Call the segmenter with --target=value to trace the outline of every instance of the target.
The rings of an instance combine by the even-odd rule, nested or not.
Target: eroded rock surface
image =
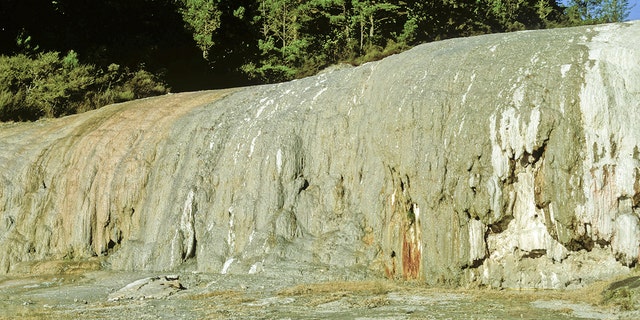
[[[162,299],[167,298],[175,293],[185,289],[180,282],[178,275],[169,275],[165,276],[159,276],[149,277],[137,280],[128,284],[124,287],[108,295],[108,301],[158,299]]]
[[[111,269],[161,271],[182,269],[235,274],[345,268],[360,274],[419,279],[428,283],[476,283],[499,287],[564,288],[623,273],[638,262],[640,182],[640,22],[587,27],[525,32],[449,40],[420,46],[404,53],[358,67],[325,72],[315,77],[280,84],[219,91],[176,94],[106,107],[100,110],[56,120],[0,125],[0,272],[6,272],[26,261],[104,257],[105,265]]]

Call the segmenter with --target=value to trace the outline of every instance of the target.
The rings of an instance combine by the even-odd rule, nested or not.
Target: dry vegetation
[[[262,277],[230,277],[212,274],[183,274],[180,278],[188,289],[166,299],[156,300],[152,299],[126,300],[115,302],[107,301],[106,295],[130,282],[150,275],[131,273],[121,274],[95,270],[95,263],[80,264],[70,261],[56,264],[33,264],[30,270],[67,270],[60,274],[32,276],[20,274],[0,278],[0,317],[22,316],[36,318],[76,319],[80,316],[85,319],[107,318],[122,319],[165,317],[183,318],[231,319],[308,318],[347,318],[360,317],[441,318],[560,319],[599,317],[635,319],[640,312],[632,310],[633,304],[619,303],[626,300],[603,300],[603,293],[631,282],[633,289],[639,271],[626,276],[598,282],[581,289],[571,290],[517,290],[476,288],[427,287],[416,281],[392,281],[383,279],[363,281],[338,281],[299,283],[286,279]],[[77,271],[87,267],[86,274]]]

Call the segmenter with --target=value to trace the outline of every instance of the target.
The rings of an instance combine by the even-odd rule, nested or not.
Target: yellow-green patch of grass
[[[397,286],[393,283],[385,281],[357,281],[353,282],[347,281],[336,281],[334,282],[329,282],[305,284],[301,284],[288,288],[286,288],[278,292],[278,295],[283,296],[319,295],[324,294],[329,294],[335,296],[340,296],[350,294],[360,294],[375,295],[386,294],[392,290]]]

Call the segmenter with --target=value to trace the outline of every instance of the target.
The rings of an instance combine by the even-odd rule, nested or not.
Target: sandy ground
[[[65,274],[36,276],[30,275],[13,275],[0,277],[0,319],[43,319],[635,319],[640,318],[640,311],[623,311],[614,306],[606,306],[599,303],[603,285],[572,291],[520,291],[485,289],[461,289],[429,288],[416,283],[402,283],[385,280],[333,281],[314,280],[309,282],[290,277],[269,276],[262,274],[240,276],[186,272],[176,274],[183,288],[166,298],[156,299],[140,297],[109,302],[109,296],[134,281],[161,274],[99,271],[84,271]]]

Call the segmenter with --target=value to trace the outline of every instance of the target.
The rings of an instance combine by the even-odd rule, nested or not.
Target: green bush
[[[46,52],[31,56],[20,54],[13,56],[0,56],[0,121],[31,121],[43,118],[59,117],[98,108],[108,104],[168,93],[168,87],[149,72],[142,70],[133,72],[114,64],[103,70],[91,65],[80,64],[76,52],[70,51],[62,59],[58,52]]]

